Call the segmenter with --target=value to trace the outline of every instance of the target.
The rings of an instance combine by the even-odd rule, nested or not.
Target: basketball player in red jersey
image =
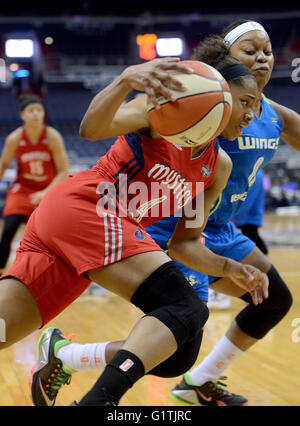
[[[45,115],[45,110],[39,98],[26,96],[20,99],[20,115],[25,125],[16,129],[7,136],[0,160],[0,180],[13,157],[17,158],[17,176],[6,197],[6,203],[3,212],[4,221],[0,245],[0,273],[2,273],[10,253],[11,243],[21,223],[26,222],[33,211],[50,188],[68,176],[68,161],[62,137],[58,131],[44,123]]]
[[[146,217],[129,205],[133,198],[129,190],[123,190],[126,185],[145,183],[147,190],[156,180],[158,165],[176,171],[182,185],[188,180],[191,184],[192,198],[196,200],[199,189],[196,183],[202,180],[205,188],[214,188],[212,198],[222,190],[231,171],[231,163],[223,151],[213,141],[199,147],[182,150],[160,138],[148,121],[145,99],[133,101],[120,109],[121,104],[132,89],[145,91],[156,105],[155,91],[173,100],[167,85],[176,86],[180,91],[185,89],[169,71],[192,72],[175,58],[165,58],[127,68],[121,75],[94,98],[82,121],[81,136],[93,140],[125,134],[119,138],[106,155],[100,159],[94,168],[77,173],[57,185],[45,196],[37,210],[31,215],[13,265],[0,282],[0,317],[6,321],[7,341],[0,346],[7,347],[51,320],[85,290],[92,281],[130,301],[146,314],[134,327],[121,349],[116,353],[91,391],[80,401],[79,405],[116,405],[127,390],[147,372],[168,377],[178,376],[196,361],[202,337],[202,329],[208,317],[208,311],[177,267],[144,230],[144,226],[162,217]],[[52,333],[44,335],[43,343],[48,342],[43,349],[33,377],[32,392],[35,405],[54,405],[58,387],[70,378],[54,355]],[[215,256],[215,273],[230,277],[252,294],[265,295],[265,276],[253,268]],[[251,107],[257,99],[257,85],[250,75],[241,64],[240,75],[247,76],[239,93],[239,113],[230,124],[231,138],[240,132],[242,121],[251,119]],[[180,209],[170,184],[170,215]],[[197,237],[195,231],[188,234],[192,245]],[[206,166],[210,173],[201,174],[202,166]],[[127,195],[129,202],[124,208],[123,200]],[[187,217],[182,217],[183,225]]]

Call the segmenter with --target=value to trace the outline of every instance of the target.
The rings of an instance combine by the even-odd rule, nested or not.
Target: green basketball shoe
[[[73,370],[65,366],[60,359],[56,357],[57,351],[61,347],[71,343],[71,338],[68,338],[63,335],[61,330],[54,328],[47,328],[41,335],[38,344],[38,360],[32,370],[31,391],[31,395],[34,405],[39,406],[54,406],[58,392],[63,385],[70,383],[71,375],[77,370]]]
[[[171,396],[178,401],[190,405],[213,406],[244,406],[248,405],[247,399],[242,396],[228,392],[224,387],[228,386],[219,380],[226,380],[228,377],[223,376],[216,380],[207,382],[200,386],[192,382],[192,381],[188,373],[186,373],[178,384],[171,391]]]

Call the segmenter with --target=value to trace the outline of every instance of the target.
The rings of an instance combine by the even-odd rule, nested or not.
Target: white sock
[[[84,344],[75,343],[71,343],[64,346],[58,349],[56,356],[68,367],[74,370],[86,370],[103,369],[106,365],[105,355],[105,351],[106,347],[109,342],[102,342],[98,343]]]
[[[220,377],[227,367],[243,354],[244,352],[236,346],[224,335],[221,339],[209,354],[205,357],[203,361],[190,372],[189,375],[193,382],[199,385],[201,385],[209,381],[215,380]]]

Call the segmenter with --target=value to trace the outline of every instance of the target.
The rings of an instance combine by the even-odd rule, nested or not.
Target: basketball
[[[166,140],[177,145],[189,147],[205,144],[220,134],[226,126],[230,117],[232,105],[232,100],[230,90],[226,81],[220,73],[212,67],[202,62],[188,60],[181,62],[194,70],[193,74],[177,73],[171,73],[174,77],[183,83],[187,90],[181,91],[170,89],[177,99],[173,102],[160,95],[157,99],[160,105],[160,109],[156,109],[148,97],[147,109],[150,123],[155,130]]]

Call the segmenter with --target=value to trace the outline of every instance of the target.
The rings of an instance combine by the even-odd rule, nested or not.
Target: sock
[[[64,365],[73,370],[87,370],[102,369],[106,366],[105,353],[106,347],[109,342],[101,342],[99,343],[85,344],[71,343],[61,347],[57,351],[56,356],[61,360]]]
[[[187,379],[190,378],[193,383],[189,384],[194,384],[201,385],[205,383],[219,378],[229,365],[233,363],[236,359],[244,353],[243,351],[236,346],[224,335],[221,339],[213,349],[204,359],[201,363],[197,366],[187,375]]]
[[[126,350],[119,350],[115,355],[111,361],[105,368],[102,374],[91,390],[82,398],[78,405],[81,406],[89,406],[112,405],[114,404],[106,404],[113,402],[116,406],[120,399],[133,384],[142,377],[144,376],[145,370],[142,362],[136,355]]]

